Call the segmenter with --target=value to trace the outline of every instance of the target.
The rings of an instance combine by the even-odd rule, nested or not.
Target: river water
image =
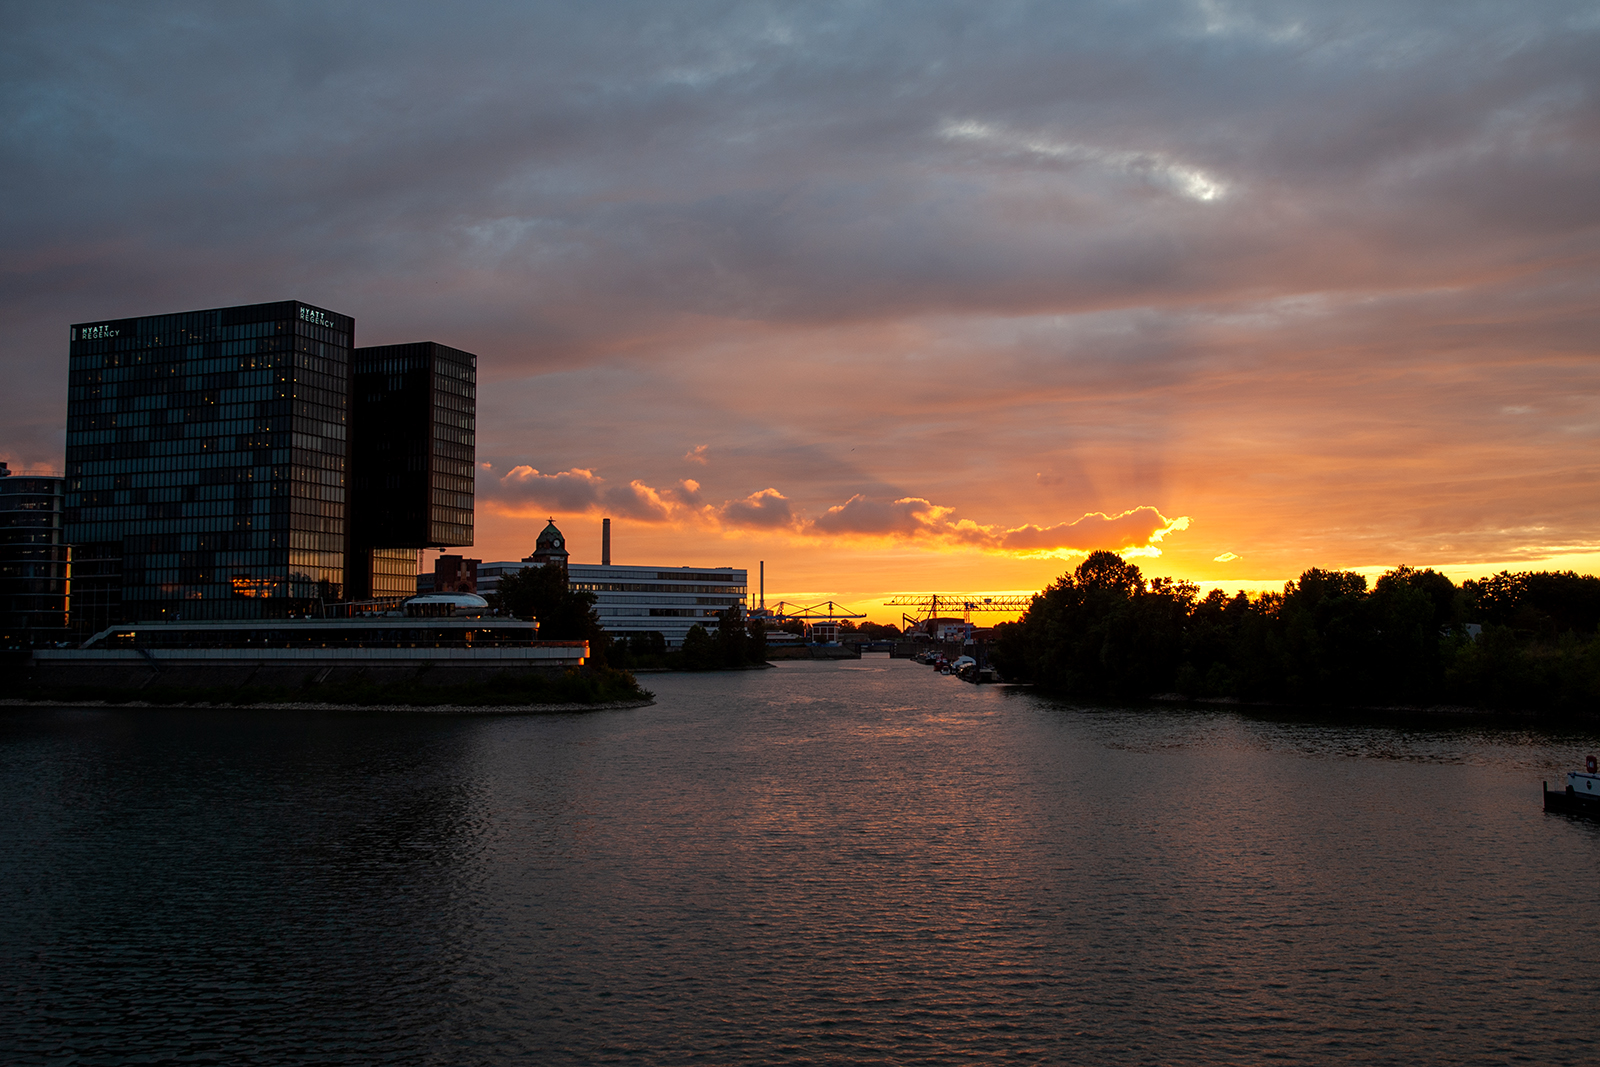
[[[15,1063],[959,1063],[1006,1058],[1029,1063],[1592,1063],[1600,1061],[1600,827],[1541,813],[1539,788],[1600,748],[1596,736],[1458,727],[1351,725],[1225,710],[1101,709],[1058,704],[1023,691],[967,685],[904,661],[871,658],[732,674],[648,676],[659,702],[647,709],[536,717],[0,709],[0,1059]]]

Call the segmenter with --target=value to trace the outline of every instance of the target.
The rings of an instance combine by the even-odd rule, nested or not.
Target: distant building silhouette
[[[537,538],[534,552],[528,557],[524,557],[523,562],[535,565],[544,565],[550,563],[557,563],[566,567],[569,557],[566,547],[566,539],[550,518],[547,525]]]
[[[11,473],[5,463],[0,463],[0,647],[20,648],[61,640],[67,637],[68,581],[68,549],[63,535],[64,481],[60,476]]]
[[[415,592],[441,592],[478,593],[478,567],[482,561],[475,559],[468,559],[459,555],[448,554],[437,557],[432,574],[417,575]]]

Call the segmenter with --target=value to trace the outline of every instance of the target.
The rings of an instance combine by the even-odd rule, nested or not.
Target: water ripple
[[[869,660],[726,675],[656,677],[657,707],[623,712],[503,719],[82,710],[7,713],[0,721],[1,1050],[15,1063],[965,1063],[1007,1058],[1036,1063],[1584,1062],[1600,953],[1595,869],[1600,831],[1539,812],[1538,785],[1600,746],[1592,736],[1285,719],[1233,710],[1079,708],[953,680],[900,661]]]

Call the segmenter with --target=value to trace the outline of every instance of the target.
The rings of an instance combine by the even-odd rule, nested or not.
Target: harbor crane
[[[798,621],[809,623],[819,621],[832,621],[867,618],[864,613],[855,613],[848,611],[844,605],[837,605],[831,600],[823,604],[805,605],[789,604],[781,600],[771,609],[766,609],[764,617],[777,622]],[[753,614],[762,614],[759,608]]]
[[[896,594],[883,603],[887,606],[911,607],[915,610],[913,614],[902,613],[902,621],[908,632],[939,616],[941,611],[949,612],[959,609],[962,613],[964,623],[970,626],[972,614],[982,612],[1018,613],[1028,609],[1033,599],[1033,594],[1020,595],[948,594]]]
[[[751,616],[779,624],[796,621],[801,622],[806,634],[826,633],[830,642],[836,633],[836,624],[841,621],[867,618],[864,613],[851,612],[844,606],[831,601],[809,605],[792,604],[781,600],[772,609],[757,609]],[[827,630],[818,630],[819,625],[826,626]]]

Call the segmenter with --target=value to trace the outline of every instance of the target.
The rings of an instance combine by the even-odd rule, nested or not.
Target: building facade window
[[[81,548],[78,578],[85,591],[74,612],[75,628],[94,630],[126,617],[244,617],[294,613],[343,594],[349,375],[354,319],[293,301],[75,325],[71,329],[66,469],[65,527],[68,540]]]
[[[352,596],[388,596],[378,588],[398,585],[398,550],[471,546],[474,536],[476,355],[432,342],[356,348],[353,362],[352,417],[353,431],[351,497]],[[405,585],[413,587],[418,574],[414,566]]]
[[[596,610],[603,627],[615,639],[654,632],[662,634],[669,648],[679,648],[691,627],[698,624],[715,630],[720,615],[730,608],[747,611],[747,570],[736,568],[699,568],[627,567],[566,563],[569,587],[596,595]],[[477,566],[477,590],[480,595],[493,595],[502,576],[535,564],[525,561],[495,561]]]
[[[64,534],[64,479],[57,475],[12,474],[4,463],[0,463],[0,647],[23,648],[56,643],[67,639],[69,556]]]
[[[73,552],[73,629],[92,632],[122,621],[288,617],[321,610],[329,602],[357,596],[403,596],[414,588],[418,547],[471,544],[472,530],[476,357],[435,343],[355,350],[353,317],[294,301],[76,324],[70,328],[67,448],[61,525]],[[396,509],[414,509],[404,530],[396,523]],[[378,398],[362,403],[357,384]]]

